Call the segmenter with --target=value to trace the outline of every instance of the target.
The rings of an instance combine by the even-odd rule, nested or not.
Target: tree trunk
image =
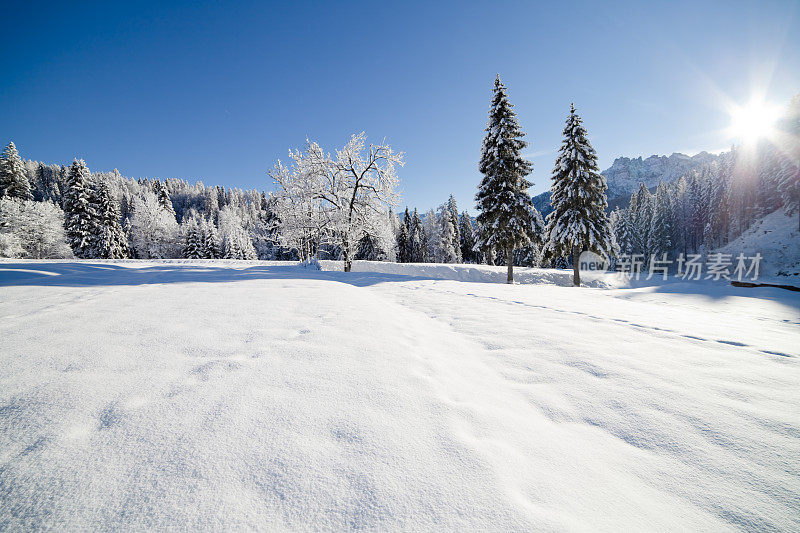
[[[509,247],[507,250],[507,284],[513,284],[513,247]]]
[[[352,260],[350,254],[349,248],[347,245],[347,241],[344,244],[343,250],[344,272],[351,272]]]
[[[580,273],[579,266],[580,248],[577,246],[573,246],[573,285],[579,288],[580,284]]]

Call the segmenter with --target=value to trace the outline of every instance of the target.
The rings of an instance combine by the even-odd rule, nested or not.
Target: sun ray
[[[771,139],[775,134],[775,125],[781,113],[780,107],[767,102],[761,97],[755,96],[746,105],[732,105],[729,110],[731,122],[728,132],[729,136],[747,144],[751,144],[761,139]]]

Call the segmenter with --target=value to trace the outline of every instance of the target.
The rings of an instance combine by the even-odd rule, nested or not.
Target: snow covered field
[[[636,288],[576,288],[558,286],[557,275],[529,273],[528,284],[514,285],[436,279],[414,267],[405,267],[414,277],[374,272],[322,272],[290,265],[237,262],[0,262],[0,529],[193,529],[550,530],[800,530],[800,293],[695,282]]]

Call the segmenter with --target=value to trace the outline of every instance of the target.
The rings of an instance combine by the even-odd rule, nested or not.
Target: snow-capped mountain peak
[[[655,187],[660,179],[666,182],[674,181],[692,171],[717,161],[719,156],[704,151],[692,156],[681,153],[674,153],[669,156],[663,156],[653,155],[644,159],[640,156],[635,158],[623,157],[618,157],[609,168],[601,173],[606,177],[608,188],[608,195],[609,199],[630,194],[636,190],[640,183],[644,183],[649,187]]]

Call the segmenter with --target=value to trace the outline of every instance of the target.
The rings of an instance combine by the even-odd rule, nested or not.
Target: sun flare
[[[771,136],[774,132],[775,124],[780,114],[780,108],[776,106],[758,99],[753,99],[744,106],[736,106],[730,111],[731,119],[731,124],[729,128],[729,132],[732,137],[738,138],[742,141],[748,143],[753,142],[761,138],[766,138]]]

